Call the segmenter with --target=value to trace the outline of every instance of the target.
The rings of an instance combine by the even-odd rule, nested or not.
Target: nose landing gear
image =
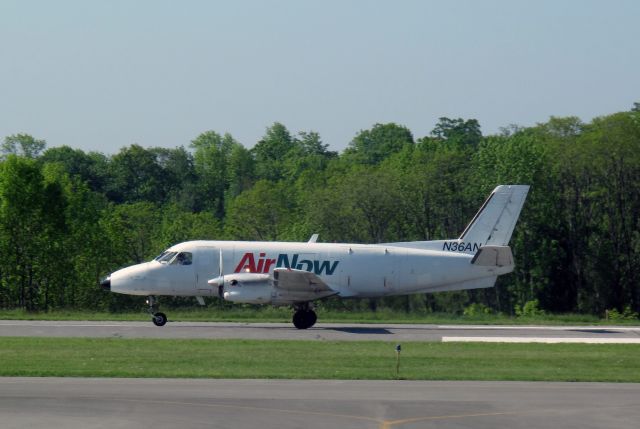
[[[161,312],[157,312],[153,314],[152,322],[157,326],[163,326],[165,325],[167,321],[167,316],[163,313]]]
[[[301,304],[294,305],[294,309],[293,322],[294,326],[298,329],[307,329],[311,327],[315,324],[317,320],[317,316],[310,303],[305,303]]]
[[[146,301],[149,308],[148,309],[149,314],[152,316],[152,322],[157,326],[164,326],[167,322],[167,315],[161,312],[156,312],[157,308],[157,300],[153,296],[149,296]]]

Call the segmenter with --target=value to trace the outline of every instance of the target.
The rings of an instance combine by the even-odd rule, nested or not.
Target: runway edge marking
[[[640,344],[640,338],[581,338],[571,337],[567,338],[551,337],[465,337],[461,336],[457,337],[451,336],[442,337],[442,342],[478,342],[501,343],[546,343],[550,344],[565,343],[605,344]]]

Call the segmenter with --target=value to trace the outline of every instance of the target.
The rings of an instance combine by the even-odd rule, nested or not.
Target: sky
[[[0,0],[0,138],[23,132],[45,140],[48,147],[65,145],[84,150],[112,154],[131,144],[172,148],[185,145],[205,131],[229,132],[246,147],[252,147],[275,121],[282,123],[293,133],[316,130],[332,150],[342,151],[359,131],[378,123],[394,122],[408,127],[416,138],[428,135],[440,117],[478,119],[484,134],[492,134],[509,125],[531,126],[555,116],[577,116],[586,122],[595,117],[630,109],[640,98],[640,1],[634,0],[450,0],[446,1],[300,0],[171,1],[153,0]]]

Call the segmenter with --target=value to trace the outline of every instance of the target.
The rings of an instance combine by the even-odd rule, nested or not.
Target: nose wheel
[[[304,305],[294,307],[296,311],[293,316],[293,322],[294,326],[298,329],[307,329],[311,327],[315,324],[317,320],[317,316],[315,312],[309,305],[309,303],[305,303]]]
[[[149,296],[146,301],[148,307],[148,311],[152,318],[152,322],[157,326],[164,326],[167,322],[167,318],[166,314],[161,312],[157,312],[157,300],[153,296]]]
[[[152,321],[156,326],[163,326],[165,325],[167,321],[167,316],[163,313],[161,312],[157,312],[153,314]]]

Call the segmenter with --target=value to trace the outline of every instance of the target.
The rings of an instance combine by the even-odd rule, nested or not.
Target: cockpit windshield
[[[192,265],[192,253],[188,252],[183,252],[165,251],[155,258],[154,260],[158,262],[163,264],[180,265]]]
[[[161,263],[167,264],[176,256],[177,252],[165,251],[155,258],[155,260]]]

